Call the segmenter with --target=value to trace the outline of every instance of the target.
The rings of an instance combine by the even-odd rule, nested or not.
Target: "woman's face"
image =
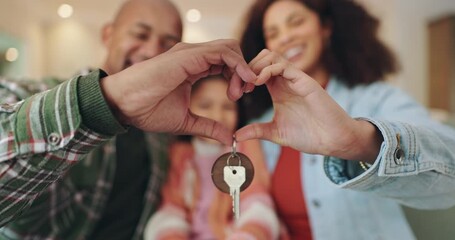
[[[330,28],[322,25],[316,12],[312,11],[303,4],[299,2],[291,0],[282,0],[272,3],[265,13],[263,21],[263,27],[266,46],[269,50],[282,54],[283,57],[293,63],[293,65],[310,75],[315,71],[322,67],[321,59],[325,44],[330,36]]]
[[[193,113],[203,117],[206,117],[217,121],[233,132],[236,130],[238,115],[238,111],[237,104],[229,99],[226,93],[228,88],[228,84],[225,80],[220,78],[221,79],[212,79],[206,80],[200,84],[198,88],[192,92],[190,104],[190,109]],[[213,143],[217,141],[209,139]],[[204,140],[210,141],[209,140],[204,138]]]

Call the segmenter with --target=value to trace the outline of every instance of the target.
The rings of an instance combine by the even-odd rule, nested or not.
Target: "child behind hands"
[[[211,180],[211,169],[216,159],[224,153],[230,151],[230,147],[224,146],[215,140],[195,136],[188,139],[181,138],[170,145],[170,168],[167,180],[161,191],[163,203],[156,213],[149,221],[146,227],[144,236],[146,240],[165,239],[278,239],[279,225],[269,193],[269,176],[264,162],[264,158],[259,141],[239,142],[237,147],[238,151],[245,153],[251,160],[255,168],[255,174],[252,184],[240,194],[241,205],[240,203],[241,214],[238,222],[234,222],[233,217],[231,196],[218,190]],[[243,125],[241,103],[230,101],[226,94],[228,87],[228,81],[223,76],[212,76],[200,80],[193,85],[191,96],[190,110],[195,114],[218,121],[234,132],[237,128]]]

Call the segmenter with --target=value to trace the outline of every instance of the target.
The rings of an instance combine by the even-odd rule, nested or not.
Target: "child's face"
[[[227,96],[228,83],[223,79],[210,79],[205,81],[192,93],[191,97],[190,110],[195,114],[215,120],[222,124],[227,128],[234,132],[237,125],[238,116],[238,112],[236,103],[230,100]]]

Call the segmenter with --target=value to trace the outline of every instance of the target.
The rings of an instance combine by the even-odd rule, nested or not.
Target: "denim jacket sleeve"
[[[415,208],[428,209],[445,208],[455,205],[455,133],[454,129],[431,120],[426,110],[402,91],[382,83],[375,83],[370,86],[358,87],[354,89],[344,89],[333,91],[333,96],[348,112],[351,116],[360,118],[369,121],[379,129],[384,139],[378,156],[374,164],[366,171],[351,177],[348,170],[359,162],[353,161],[346,161],[331,157],[326,157],[324,163],[325,171],[329,179],[340,187],[367,192],[377,195],[394,199],[401,203]]]

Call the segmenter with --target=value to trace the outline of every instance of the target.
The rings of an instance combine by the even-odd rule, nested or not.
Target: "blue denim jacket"
[[[451,207],[455,202],[455,130],[431,120],[427,111],[403,91],[381,82],[349,88],[333,77],[326,88],[328,93],[351,117],[367,119],[379,128],[384,138],[380,153],[372,167],[367,171],[352,175],[350,169],[358,168],[358,162],[341,160],[331,157],[301,153],[302,183],[314,239],[335,239],[339,240],[372,239],[415,239],[398,202],[413,207],[428,209]],[[280,146],[264,140],[263,145],[266,154],[268,167],[273,172],[280,152]],[[273,111],[269,111],[258,121],[268,121],[273,117]],[[399,146],[397,136],[398,132],[400,136]],[[399,152],[403,153],[400,158]]]

